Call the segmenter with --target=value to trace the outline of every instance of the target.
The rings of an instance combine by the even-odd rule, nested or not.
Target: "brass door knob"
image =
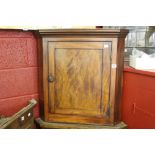
[[[49,75],[48,78],[48,82],[54,82],[55,79],[54,78],[52,75]]]

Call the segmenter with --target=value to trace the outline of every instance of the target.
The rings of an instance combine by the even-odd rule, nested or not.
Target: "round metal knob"
[[[51,75],[49,75],[48,78],[48,82],[54,82],[54,77]]]

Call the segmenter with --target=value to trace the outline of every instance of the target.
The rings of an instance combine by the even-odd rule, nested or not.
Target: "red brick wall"
[[[18,111],[26,105],[28,100],[33,98],[38,99],[38,73],[37,52],[37,45],[36,40],[32,33],[31,32],[27,32],[11,30],[0,30],[0,115],[10,116],[14,114],[14,113]],[[35,117],[39,116],[39,111],[38,106],[34,109]]]

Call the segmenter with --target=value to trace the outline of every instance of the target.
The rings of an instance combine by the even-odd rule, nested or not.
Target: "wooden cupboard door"
[[[55,115],[64,116],[68,116],[72,117],[74,115],[82,117],[95,117],[104,118],[108,114],[109,110],[110,77],[111,51],[110,52],[111,46],[111,42],[106,42],[108,43],[102,42],[49,42],[48,46],[49,60],[49,74],[53,79],[53,81],[49,82],[49,109],[51,114]]]

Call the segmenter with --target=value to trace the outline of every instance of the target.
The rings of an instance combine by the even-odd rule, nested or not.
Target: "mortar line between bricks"
[[[8,97],[4,98],[0,98],[0,101],[4,101],[5,100],[18,98],[23,97],[34,95],[39,95],[39,93],[36,93],[32,94],[28,94],[17,96]]]
[[[37,66],[30,66],[28,67],[24,67],[14,68],[10,68],[0,69],[0,71],[13,70],[23,69],[32,68],[40,68]]]
[[[20,36],[22,37],[18,36],[15,37],[13,36],[8,37],[10,36],[6,37],[8,36],[0,36],[0,39],[7,38],[14,38],[12,39],[16,38],[14,39],[19,38],[24,39],[22,38],[26,39],[24,38],[33,39],[31,38],[36,39],[32,36],[28,37],[26,37],[22,36],[24,37]]]

